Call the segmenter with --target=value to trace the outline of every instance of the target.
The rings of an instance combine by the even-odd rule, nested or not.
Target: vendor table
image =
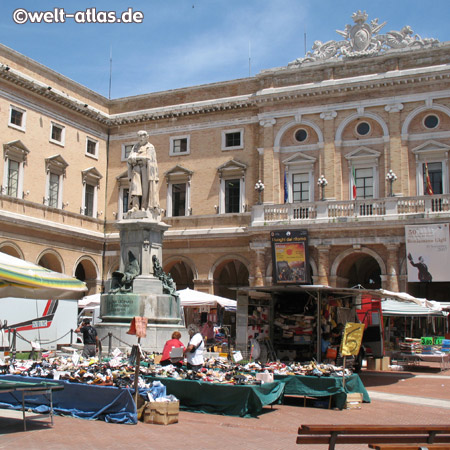
[[[0,394],[4,394],[8,393],[18,401],[20,401],[16,396],[15,393],[21,393],[21,406],[24,426],[24,431],[26,431],[26,412],[25,401],[26,397],[35,396],[43,396],[49,401],[49,408],[48,412],[45,416],[50,418],[51,425],[53,426],[53,391],[64,389],[64,386],[58,384],[47,382],[30,382],[6,380],[0,380]],[[44,415],[39,415],[39,418]]]
[[[48,384],[61,387],[52,389],[52,408],[55,413],[93,420],[98,418],[107,422],[137,424],[137,410],[130,390],[111,386],[103,386],[91,385],[60,380],[50,380],[39,378],[13,375],[0,376],[0,383],[7,381],[18,383],[30,383],[38,385]],[[36,412],[41,413],[49,411],[48,400],[39,395],[30,396],[22,402],[9,392],[0,390],[0,408],[23,409],[24,405]]]
[[[282,398],[284,389],[284,383],[276,381],[259,385],[236,385],[190,380],[148,376],[147,379],[152,381],[157,380],[166,386],[167,394],[171,394],[178,398],[180,402],[180,408],[188,411],[246,417],[254,417],[261,414],[264,406],[280,402]]]
[[[345,386],[344,388],[343,378],[335,376],[324,376],[320,377],[297,375],[274,375],[275,380],[282,381],[285,385],[284,395],[295,395],[307,397],[329,397],[330,401],[334,400],[335,406],[340,409],[343,409],[347,398],[347,394],[354,393],[362,393],[364,402],[370,402],[370,397],[357,373],[352,375],[345,377]]]
[[[391,360],[396,360],[397,362],[404,361],[408,363],[417,364],[421,362],[436,362],[440,363],[440,369],[441,371],[450,369],[450,353],[419,354],[421,353],[402,353],[400,352],[391,354]]]

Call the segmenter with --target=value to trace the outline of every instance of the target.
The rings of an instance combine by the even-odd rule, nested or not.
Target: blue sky
[[[112,98],[123,97],[245,77],[249,76],[249,49],[251,56],[251,76],[264,69],[285,66],[291,61],[305,55],[304,34],[307,42],[306,51],[310,49],[315,40],[327,41],[340,39],[335,29],[343,30],[346,24],[353,24],[351,14],[359,9],[368,12],[368,21],[379,17],[379,22],[387,22],[381,33],[391,30],[399,30],[405,25],[410,25],[415,33],[423,37],[433,37],[443,41],[450,41],[449,21],[450,17],[450,0],[434,0],[428,3],[421,0],[345,0],[146,0],[109,1],[61,0],[46,1],[24,0],[0,4],[0,42],[103,95],[108,97],[109,81],[110,51],[112,47]],[[32,11],[52,11],[54,7],[63,8],[68,14],[94,7],[99,11],[115,11],[119,13],[130,8],[145,14],[141,24],[79,24],[70,19],[63,23],[44,24],[28,23],[21,25],[14,23],[12,16],[14,9],[22,8]]]

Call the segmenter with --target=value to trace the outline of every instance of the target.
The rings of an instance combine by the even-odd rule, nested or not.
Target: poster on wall
[[[308,235],[307,230],[289,230],[287,231],[272,231],[271,235],[273,262],[274,283],[300,284],[310,283],[308,248]]]
[[[450,281],[450,272],[448,269],[450,265],[450,239],[449,224],[425,224],[427,225],[405,226],[405,232],[408,282],[445,282]]]

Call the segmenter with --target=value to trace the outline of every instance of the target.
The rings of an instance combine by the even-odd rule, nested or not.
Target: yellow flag
[[[356,356],[359,352],[362,340],[364,329],[364,324],[347,322],[345,326],[344,333],[341,343],[341,347],[340,351],[343,356],[349,356],[353,355]]]

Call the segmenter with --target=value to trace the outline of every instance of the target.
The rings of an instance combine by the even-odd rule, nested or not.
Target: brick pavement
[[[169,450],[195,446],[196,449],[231,449],[238,448],[243,450],[270,449],[301,449],[295,442],[298,426],[303,423],[345,424],[350,423],[399,424],[449,424],[449,408],[428,406],[427,398],[450,400],[447,390],[450,385],[450,371],[440,373],[408,372],[384,373],[363,371],[361,377],[369,393],[407,396],[412,403],[406,404],[396,401],[387,401],[374,398],[370,404],[364,404],[360,410],[329,410],[299,406],[303,403],[295,398],[289,397],[284,404],[266,408],[266,412],[257,418],[247,418],[180,412],[179,423],[166,426],[153,425],[140,423],[136,425],[123,425],[56,416],[53,429],[34,423],[27,432],[23,432],[20,416],[17,412],[0,411],[0,448],[31,449],[70,449],[74,448],[109,449],[123,449],[141,447],[151,449],[165,449]],[[354,450],[368,447],[364,445],[339,445],[338,450]],[[320,450],[328,447],[323,445],[308,445],[308,449]]]

